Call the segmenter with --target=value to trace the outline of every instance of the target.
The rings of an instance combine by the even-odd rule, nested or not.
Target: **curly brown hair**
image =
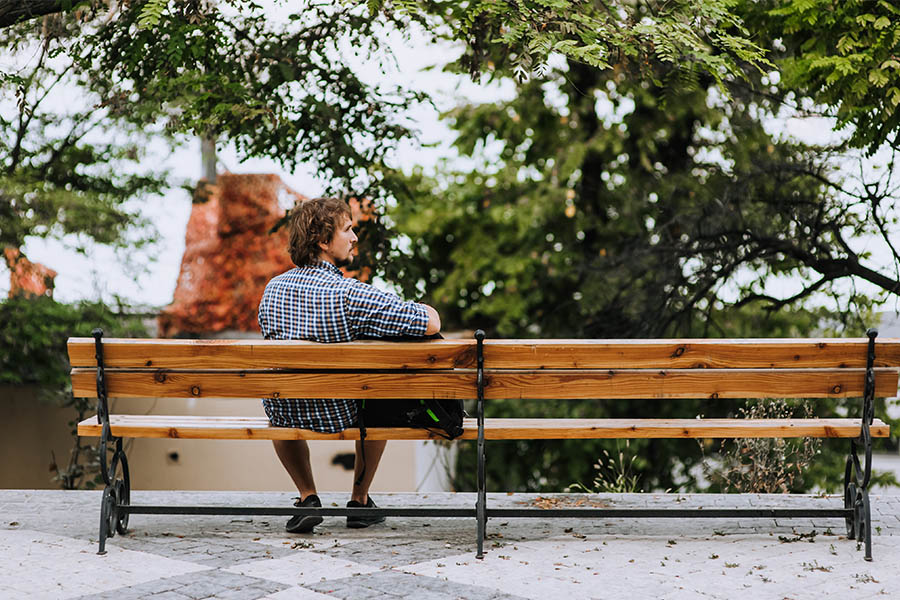
[[[352,218],[350,208],[344,201],[333,198],[316,198],[303,201],[294,207],[290,214],[289,225],[289,251],[291,259],[298,267],[312,264],[318,260],[321,253],[320,243],[329,243],[333,238],[337,227],[343,224],[343,217]]]

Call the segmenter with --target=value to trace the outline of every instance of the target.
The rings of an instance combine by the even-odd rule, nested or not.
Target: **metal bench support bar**
[[[423,507],[389,508],[364,508],[312,507],[303,508],[297,507],[246,507],[224,506],[192,506],[118,505],[117,510],[126,514],[167,514],[190,515],[253,515],[286,516],[315,514],[325,516],[378,516],[392,517],[403,516],[426,517],[475,517],[477,512],[474,508],[454,507],[439,508]]]
[[[737,509],[725,508],[648,509],[586,508],[488,508],[485,515],[494,518],[541,518],[554,517],[577,518],[731,518],[769,518],[784,519],[818,517],[827,518],[851,518],[854,510],[842,508],[796,509],[774,508]],[[230,515],[273,516],[284,516],[317,514],[324,516],[342,516],[429,517],[476,517],[476,510],[472,508],[439,508],[417,507],[395,508],[306,508],[272,507],[119,505],[115,509],[122,514]]]
[[[600,518],[731,518],[735,517],[754,518],[794,518],[817,517],[846,518],[853,511],[841,508],[823,509],[785,509],[781,508],[733,509],[726,508],[650,509],[579,508],[553,508],[549,509],[533,508],[494,508],[487,511],[489,517],[499,518],[504,517],[558,517],[579,518],[583,517]]]

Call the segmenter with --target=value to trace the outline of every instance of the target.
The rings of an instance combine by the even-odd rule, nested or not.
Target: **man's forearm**
[[[428,335],[432,335],[440,332],[441,324],[439,313],[434,308],[427,304],[423,304],[426,310],[428,321],[425,334]]]

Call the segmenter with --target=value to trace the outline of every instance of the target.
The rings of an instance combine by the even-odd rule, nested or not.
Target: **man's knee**
[[[277,452],[281,451],[285,451],[294,453],[299,452],[308,452],[308,442],[305,440],[292,439],[294,440],[273,440],[273,444]]]

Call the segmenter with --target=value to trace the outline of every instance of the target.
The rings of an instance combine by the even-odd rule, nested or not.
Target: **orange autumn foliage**
[[[39,263],[33,263],[29,260],[17,248],[7,247],[4,251],[4,257],[10,272],[10,283],[9,298],[20,294],[52,297],[54,282],[57,272]]]

